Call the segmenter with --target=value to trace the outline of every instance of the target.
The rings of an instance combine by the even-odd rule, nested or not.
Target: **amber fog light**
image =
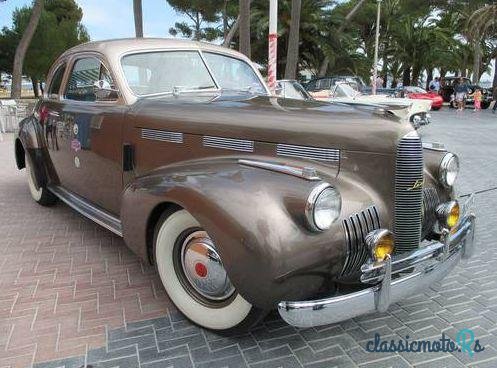
[[[379,229],[371,232],[366,235],[365,240],[367,246],[370,252],[371,257],[376,261],[380,261],[384,260],[387,256],[392,254],[394,250],[394,236],[392,232],[388,230],[384,229]]]
[[[438,220],[439,220],[441,226],[450,230],[458,224],[460,216],[460,209],[459,204],[456,200],[444,203],[438,206],[436,211]]]

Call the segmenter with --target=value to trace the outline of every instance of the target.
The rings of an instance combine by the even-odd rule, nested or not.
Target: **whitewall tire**
[[[170,298],[179,310],[189,319],[204,328],[221,331],[250,327],[260,320],[264,314],[244,299],[232,286],[212,241],[195,218],[185,210],[180,210],[171,214],[164,214],[157,224],[154,239],[154,258],[163,284]]]
[[[45,187],[39,187],[36,183],[34,169],[31,165],[31,161],[27,155],[25,157],[25,164],[29,190],[33,200],[39,204],[44,206],[48,206],[53,205],[56,201],[56,197]]]

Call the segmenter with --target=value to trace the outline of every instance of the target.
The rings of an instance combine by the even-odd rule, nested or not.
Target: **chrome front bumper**
[[[381,312],[386,311],[390,304],[403,299],[429,287],[435,282],[446,276],[459,262],[463,258],[470,258],[473,249],[475,226],[475,215],[469,211],[463,217],[455,230],[442,235],[442,240],[421,248],[411,253],[398,255],[376,264],[371,263],[363,265],[361,280],[365,283],[374,284],[374,286],[355,292],[323,299],[308,301],[283,301],[279,303],[278,308],[279,314],[288,324],[299,327],[309,327],[330,324],[346,320],[361,315],[377,311]],[[467,202],[472,202],[472,196]]]

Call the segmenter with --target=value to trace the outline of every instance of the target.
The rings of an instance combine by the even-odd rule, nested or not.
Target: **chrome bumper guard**
[[[361,281],[365,283],[374,284],[374,286],[355,292],[323,299],[308,301],[283,301],[278,304],[279,315],[289,324],[298,327],[308,327],[325,325],[342,321],[361,315],[376,312],[383,312],[387,310],[389,305],[412,295],[416,292],[430,287],[433,283],[445,277],[459,262],[463,258],[469,258],[473,251],[476,216],[470,211],[475,197],[471,196],[462,209],[463,216],[458,226],[452,231],[443,233],[440,242],[435,242],[410,253],[389,257],[384,261],[377,263],[367,263],[361,268],[362,274]]]

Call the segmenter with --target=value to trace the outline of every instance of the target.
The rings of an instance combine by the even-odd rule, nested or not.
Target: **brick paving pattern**
[[[86,367],[249,367],[253,368],[302,367],[461,367],[466,366],[497,367],[497,282],[496,230],[497,184],[497,117],[488,111],[476,115],[467,110],[463,115],[447,109],[433,114],[434,123],[422,130],[423,139],[445,142],[450,149],[460,154],[462,163],[459,181],[459,194],[478,191],[476,200],[478,219],[476,255],[429,290],[391,306],[387,313],[364,316],[338,324],[317,328],[299,329],[286,325],[274,312],[262,324],[248,333],[238,336],[221,336],[201,329],[191,324],[178,313],[165,294],[154,268],[141,262],[126,248],[121,239],[82,217],[61,203],[51,208],[44,208],[31,201],[24,174],[15,170],[12,149],[12,135],[0,142],[0,306],[0,367],[73,368]],[[471,357],[464,353],[369,353],[364,350],[366,343],[378,332],[383,338],[440,339],[442,331],[453,339],[461,328],[471,328],[486,350]]]

